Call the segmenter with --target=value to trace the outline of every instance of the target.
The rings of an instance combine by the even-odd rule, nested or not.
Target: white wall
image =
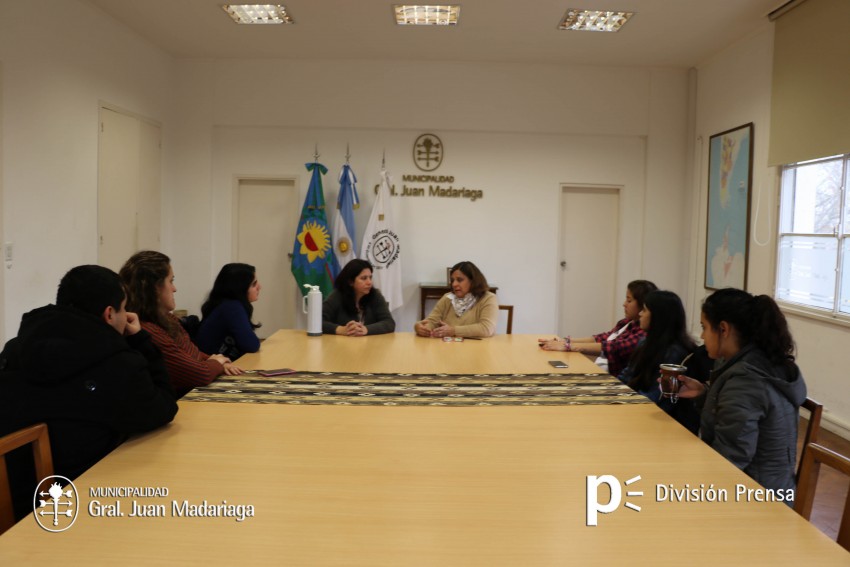
[[[696,324],[699,320],[699,305],[708,292],[703,288],[704,274],[706,222],[708,141],[712,135],[749,122],[754,122],[753,193],[751,211],[751,231],[748,288],[751,293],[772,295],[774,290],[778,185],[776,169],[767,166],[769,130],[773,35],[773,25],[765,25],[763,29],[729,48],[698,68],[695,169],[700,172],[692,188],[695,202],[691,212],[692,240],[692,254],[698,259],[690,268],[689,279],[692,287],[689,319]],[[845,378],[847,369],[840,361],[850,339],[850,329],[790,314],[788,320],[797,345],[799,364],[806,379],[810,396],[825,405],[825,426],[846,436],[850,436],[850,385]]]
[[[687,267],[674,259],[681,254],[681,234],[688,222],[684,210],[687,76],[685,71],[592,68],[538,65],[352,61],[227,61],[181,61],[177,91],[188,93],[178,103],[193,118],[177,130],[177,139],[193,139],[192,155],[167,171],[180,204],[178,222],[185,237],[174,239],[169,254],[192,262],[190,269],[180,265],[180,304],[196,311],[220,265],[231,260],[232,196],[234,175],[298,177],[302,197],[309,181],[304,168],[318,142],[322,161],[332,172],[325,178],[326,200],[332,202],[338,188],[335,181],[349,142],[364,204],[357,216],[359,231],[363,231],[370,210],[382,152],[386,147],[388,166],[400,189],[402,173],[416,173],[411,156],[413,139],[424,131],[439,134],[446,145],[446,160],[434,174],[455,175],[458,184],[485,190],[485,199],[474,203],[452,199],[395,199],[396,214],[408,252],[403,261],[406,305],[399,319],[399,329],[410,328],[417,315],[418,281],[441,281],[445,267],[460,259],[473,259],[500,288],[500,300],[517,306],[514,332],[554,332],[557,273],[559,187],[561,183],[623,186],[620,286],[637,277],[649,277],[666,287],[683,291]],[[204,258],[209,262],[204,279],[193,278]],[[280,243],[281,255],[289,251],[292,242]],[[204,143],[207,128],[215,131]],[[649,183],[654,194],[645,195]]]
[[[631,237],[642,230],[645,155],[643,139],[636,137],[597,137],[437,131],[445,146],[444,164],[434,173],[455,176],[453,186],[484,190],[484,198],[476,200],[430,197],[393,197],[393,214],[404,250],[402,258],[405,307],[395,314],[399,330],[411,330],[419,309],[418,282],[445,281],[445,268],[463,259],[473,260],[499,289],[500,302],[515,305],[514,332],[551,331],[556,325],[553,303],[556,297],[560,183],[571,182],[622,185],[623,228],[621,241],[623,281],[640,270],[641,241]],[[358,243],[361,239],[374,201],[374,187],[378,182],[383,148],[398,193],[404,185],[429,188],[427,183],[403,183],[402,173],[417,174],[411,158],[413,143],[420,131],[388,130],[318,130],[223,127],[216,129],[213,174],[213,264],[219,266],[230,259],[234,177],[247,174],[298,178],[302,201],[310,178],[304,167],[318,142],[322,161],[330,170],[324,181],[326,202],[334,204],[338,189],[337,176],[344,159],[347,141],[353,154],[352,165],[358,177],[362,205],[356,216]],[[283,256],[292,249],[292,238],[274,244]]]
[[[104,101],[167,124],[171,92],[172,63],[169,58],[85,3],[50,0],[35,2],[4,1],[0,2],[0,56],[4,75],[2,85],[3,187],[2,210],[3,241],[13,241],[15,258],[12,268],[5,270],[5,317],[0,329],[7,339],[16,334],[22,312],[55,300],[55,289],[61,276],[72,266],[97,261],[97,162],[99,101]]]

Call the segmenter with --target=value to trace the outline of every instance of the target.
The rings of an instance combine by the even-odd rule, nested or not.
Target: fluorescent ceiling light
[[[601,11],[574,9],[569,9],[559,26],[560,30],[592,31],[615,32],[619,30],[634,14],[633,12],[611,11]]]
[[[251,5],[222,5],[222,7],[235,22],[239,24],[291,24],[295,22],[286,11],[285,7],[281,5],[271,4],[253,4]]]
[[[393,9],[397,25],[456,25],[458,22],[460,5],[394,5]]]

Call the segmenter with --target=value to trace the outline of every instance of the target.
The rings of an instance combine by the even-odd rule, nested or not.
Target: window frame
[[[780,166],[778,170],[779,176],[779,197],[777,205],[777,221],[774,272],[774,298],[784,311],[798,315],[850,327],[850,313],[841,312],[841,302],[842,272],[846,272],[850,278],[850,254],[844,253],[850,239],[850,177],[850,153],[836,155]],[[786,188],[785,181],[787,172],[804,166],[840,160],[842,164],[838,226],[833,233],[809,233],[783,231],[783,215],[787,213],[783,209],[783,204],[786,200],[786,190],[796,191],[796,176],[793,188]],[[833,307],[829,309],[780,298],[778,293],[781,275],[782,253],[781,249],[784,237],[792,237],[799,236],[816,238],[831,237],[835,239],[836,255]],[[792,196],[792,203],[796,205],[796,199]]]

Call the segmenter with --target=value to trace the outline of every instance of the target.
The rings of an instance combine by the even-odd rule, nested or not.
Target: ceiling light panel
[[[273,4],[254,4],[250,5],[222,5],[222,7],[235,22],[239,24],[291,24],[295,22],[286,11],[285,6]]]
[[[393,10],[397,25],[456,25],[458,22],[460,7],[459,5],[394,5]]]
[[[635,14],[633,12],[611,11],[600,11],[576,9],[569,9],[559,26],[560,30],[589,31],[616,32]]]

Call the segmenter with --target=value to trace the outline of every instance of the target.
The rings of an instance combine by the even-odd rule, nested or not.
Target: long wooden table
[[[303,331],[280,330],[267,339],[258,353],[245,355],[237,361],[241,367],[255,369],[292,368],[301,371],[326,372],[376,372],[448,374],[479,373],[530,373],[565,372],[586,373],[599,372],[599,368],[585,356],[575,353],[545,351],[537,347],[537,335],[500,335],[486,339],[458,342],[418,337],[413,333],[397,333],[356,338],[332,335],[308,338]],[[563,370],[555,369],[548,364],[549,360],[567,361],[569,368]]]
[[[641,565],[849,564],[850,555],[781,503],[734,501],[735,485],[756,490],[757,484],[652,405],[545,407],[363,407],[226,404],[183,402],[172,425],[129,441],[75,481],[86,502],[93,487],[166,487],[167,498],[136,498],[140,504],[164,504],[169,512],[163,517],[93,517],[84,510],[68,531],[52,535],[27,518],[0,538],[0,566],[62,561],[87,564],[322,565]],[[264,342],[261,352],[239,360],[245,367],[266,368],[286,366],[319,371],[343,370],[441,372],[477,358],[482,372],[550,371],[545,361],[558,355],[538,352],[535,336],[523,335],[452,344],[400,335],[360,339],[335,337],[308,338],[301,332],[283,331]],[[623,502],[613,513],[599,514],[597,527],[586,526],[587,475],[613,475],[619,481],[642,477],[622,490]],[[173,517],[171,501],[184,502],[253,506],[255,515],[240,521],[227,517]],[[677,489],[707,487],[729,489],[729,502],[656,500],[657,487],[673,484]],[[133,498],[98,498],[104,502],[119,500],[128,515]],[[573,354],[560,353],[577,369],[585,360]],[[608,498],[603,485],[596,500],[604,504]],[[626,508],[626,500],[641,509]]]

